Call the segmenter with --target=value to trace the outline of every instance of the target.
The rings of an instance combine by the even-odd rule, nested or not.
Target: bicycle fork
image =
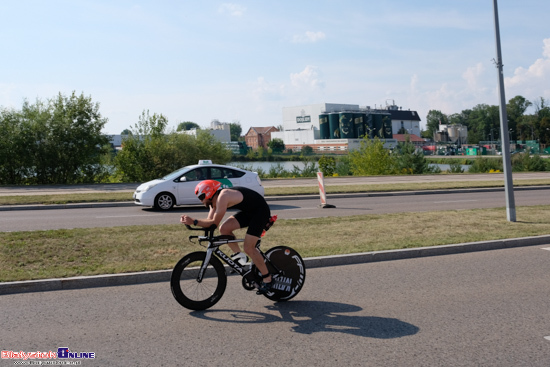
[[[205,260],[201,266],[197,279],[197,282],[200,283],[202,282],[203,278],[211,258],[214,249],[209,247],[206,252]]]

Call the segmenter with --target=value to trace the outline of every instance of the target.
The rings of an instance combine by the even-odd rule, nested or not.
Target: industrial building
[[[318,153],[328,152],[337,153],[345,153],[360,146],[361,139],[365,136],[372,138],[377,137],[381,139],[387,148],[394,148],[397,144],[397,140],[393,138],[393,134],[404,133],[420,136],[420,118],[415,111],[404,111],[393,103],[388,105],[384,108],[378,108],[372,109],[368,106],[362,107],[358,105],[347,104],[321,103],[317,104],[283,108],[283,131],[270,133],[272,139],[277,138],[283,140],[287,149],[299,151],[306,145],[311,147]]]

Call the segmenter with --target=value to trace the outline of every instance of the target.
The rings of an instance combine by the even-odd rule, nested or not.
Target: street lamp
[[[508,145],[508,150],[502,149],[503,164],[505,180],[506,206],[507,216],[507,220],[511,222],[516,222],[516,213],[512,174],[511,159],[509,149],[509,141],[505,141],[509,138],[505,135],[508,128],[505,93],[504,86],[503,67],[501,50],[497,0],[493,0],[495,34],[496,52],[496,58],[495,62],[497,69],[499,100],[500,100],[499,107],[501,134],[502,146]],[[511,136],[511,128],[509,132]]]

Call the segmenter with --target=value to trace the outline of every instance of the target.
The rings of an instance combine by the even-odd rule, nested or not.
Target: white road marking
[[[110,216],[98,216],[94,217],[97,219],[114,218],[120,218],[139,217],[146,217],[157,216],[161,216],[164,214],[150,214],[148,215],[128,215]]]
[[[547,250],[550,251],[550,247],[546,248],[542,248],[543,250]]]
[[[549,342],[550,340],[550,336],[545,336],[544,339],[548,340]]]

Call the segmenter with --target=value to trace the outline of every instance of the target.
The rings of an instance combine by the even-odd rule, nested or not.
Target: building
[[[231,142],[230,123],[222,123],[215,119],[210,122],[211,124],[210,129],[206,130],[215,138],[219,141],[223,143],[227,143]],[[198,132],[198,129],[193,129],[180,132],[196,137]]]
[[[253,149],[258,149],[256,148],[263,147],[264,149],[268,149],[267,145],[272,138],[272,133],[278,132],[279,130],[272,126],[267,127],[251,127],[245,135],[245,141],[247,146]]]
[[[434,135],[434,141],[439,142],[445,142],[453,144],[460,146],[468,143],[468,133],[466,125],[454,124],[452,125],[440,124],[439,129]]]
[[[315,151],[321,153],[325,152],[344,153],[361,145],[360,141],[365,135],[371,138],[379,137],[389,149],[398,143],[392,136],[404,130],[413,135],[420,136],[420,118],[416,112],[403,110],[392,103],[384,108],[372,109],[368,106],[364,107],[352,104],[321,103],[317,104],[283,108],[283,131],[272,133],[271,137],[282,139],[288,149],[299,151],[305,145],[311,146]]]
[[[404,143],[408,141],[417,147],[422,148],[425,144],[425,139],[422,138],[414,134],[394,134],[393,137],[395,139],[400,143]]]

